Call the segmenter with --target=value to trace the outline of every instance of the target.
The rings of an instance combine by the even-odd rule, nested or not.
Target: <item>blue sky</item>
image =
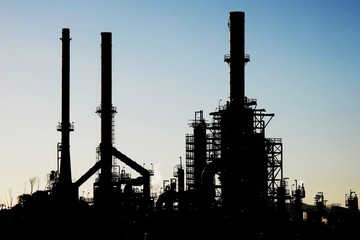
[[[1,1],[0,76],[0,106],[2,113],[0,128],[1,167],[0,172],[0,203],[8,204],[12,195],[14,203],[18,195],[30,192],[29,178],[38,177],[35,189],[44,189],[47,174],[56,168],[56,145],[62,138],[56,127],[61,118],[61,28],[70,28],[70,49],[70,120],[74,122],[75,130],[70,135],[72,175],[75,181],[96,162],[96,148],[100,141],[100,117],[94,112],[100,104],[100,32],[112,32],[113,76],[113,105],[117,108],[115,132],[115,147],[137,162],[155,170],[153,182],[155,187],[173,176],[173,169],[185,156],[185,134],[193,132],[189,125],[196,111],[203,110],[205,118],[210,121],[209,113],[215,110],[220,102],[224,103],[229,97],[229,68],[222,58],[229,50],[229,33],[227,22],[231,11],[245,11],[245,48],[252,61],[246,65],[245,96],[257,99],[258,107],[276,115],[265,129],[267,137],[282,138],[283,146],[284,176],[289,178],[289,183],[304,182],[307,196],[303,201],[312,204],[316,193],[323,192],[328,204],[339,203],[345,207],[345,195],[351,190],[360,192],[360,164],[358,150],[360,146],[360,45],[360,1],[346,1],[261,1],[257,0],[228,1]],[[92,195],[92,178],[79,189],[79,194]]]

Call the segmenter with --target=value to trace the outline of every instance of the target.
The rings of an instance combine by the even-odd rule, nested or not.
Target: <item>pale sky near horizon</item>
[[[355,0],[341,1],[312,0],[292,1],[281,0],[269,1],[252,0],[234,1],[162,1],[25,1],[0,1],[1,16],[0,61],[0,108],[2,113],[0,128],[0,202],[8,205],[12,196],[14,205],[18,195],[30,192],[29,178],[39,178],[34,190],[45,188],[47,174],[56,169],[57,157],[56,145],[62,138],[56,127],[61,120],[61,28],[70,28],[70,120],[74,122],[75,130],[70,134],[72,177],[77,181],[96,161],[96,148],[100,141],[100,117],[94,112],[100,104],[100,32],[112,32],[113,78],[113,105],[118,109],[115,118],[115,147],[136,162],[155,170],[154,187],[160,187],[162,180],[172,178],[174,167],[185,160],[185,134],[193,132],[189,125],[196,111],[203,110],[205,119],[211,121],[210,113],[227,100],[229,95],[229,67],[223,60],[229,49],[229,30],[227,24],[230,11],[245,11],[245,50],[252,60],[246,65],[245,96],[257,99],[258,107],[276,115],[266,128],[266,137],[281,138],[283,143],[283,173],[290,184],[303,182],[306,190],[305,203],[313,204],[316,192],[323,192],[328,204],[338,203],[345,207],[345,196],[351,190],[360,193],[360,163],[359,159],[360,137],[360,2]],[[92,196],[93,177],[79,188],[79,195]]]

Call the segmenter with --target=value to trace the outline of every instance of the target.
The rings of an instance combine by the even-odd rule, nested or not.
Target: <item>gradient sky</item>
[[[56,169],[57,157],[57,143],[61,141],[61,134],[55,128],[61,120],[61,28],[70,28],[70,120],[74,122],[75,130],[70,134],[72,177],[74,182],[96,163],[96,148],[100,142],[100,117],[94,112],[100,104],[100,48],[101,32],[112,32],[113,77],[113,105],[118,109],[115,118],[115,147],[133,160],[155,171],[153,182],[154,188],[159,188],[163,180],[173,177],[173,168],[181,162],[185,164],[185,134],[193,132],[188,123],[195,117],[195,111],[203,110],[205,119],[212,120],[209,114],[229,98],[229,68],[222,58],[229,50],[229,31],[227,24],[230,11],[245,11],[245,48],[251,60],[246,66],[245,96],[257,99],[258,107],[275,114],[266,129],[266,137],[283,138],[283,172],[290,184],[303,182],[306,190],[305,203],[313,204],[316,192],[322,192],[328,204],[337,203],[345,207],[345,195],[351,191],[360,192],[360,126],[360,2],[356,0],[342,0],[263,1],[253,0],[221,1],[209,0],[187,1],[43,1],[0,1],[1,16],[0,61],[0,107],[1,111],[0,138],[0,204],[16,203],[16,196],[30,192],[30,178],[39,178],[33,190],[45,188],[47,174]],[[79,195],[92,196],[93,177],[80,187]],[[132,170],[120,163],[128,171]]]

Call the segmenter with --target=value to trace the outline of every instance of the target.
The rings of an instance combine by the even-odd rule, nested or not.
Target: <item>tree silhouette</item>
[[[34,185],[36,182],[38,178],[34,176],[35,177],[33,177],[29,179],[30,185],[30,194],[34,193],[33,192],[33,189]]]

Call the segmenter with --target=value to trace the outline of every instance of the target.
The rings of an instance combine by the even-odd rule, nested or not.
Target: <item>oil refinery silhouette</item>
[[[229,100],[210,114],[212,120],[208,121],[204,118],[202,110],[195,111],[195,118],[189,123],[193,133],[186,134],[186,157],[184,167],[181,158],[179,165],[175,166],[174,177],[164,181],[162,193],[158,194],[152,193],[151,180],[153,172],[128,157],[114,146],[114,130],[116,109],[112,104],[112,32],[101,32],[101,104],[95,110],[101,119],[101,140],[97,150],[97,162],[77,180],[73,182],[71,173],[70,134],[75,128],[70,120],[70,29],[62,28],[62,118],[57,128],[61,135],[57,157],[58,169],[49,173],[49,184],[46,190],[18,196],[18,202],[15,206],[0,210],[0,228],[4,236],[11,236],[16,239],[32,236],[38,239],[69,239],[73,237],[134,240],[221,239],[314,239],[331,237],[338,239],[355,235],[360,222],[358,210],[358,199],[356,193],[351,190],[346,201],[346,207],[336,206],[327,207],[322,191],[317,194],[313,206],[303,204],[302,200],[305,196],[305,186],[295,182],[294,189],[288,190],[288,180],[283,173],[282,138],[266,138],[265,130],[274,115],[257,106],[257,100],[245,96],[245,67],[251,57],[245,53],[245,12],[235,11],[229,13],[230,52],[223,57],[229,68],[230,87]],[[96,176],[93,186],[93,198],[89,199],[79,196],[79,187],[92,177]],[[120,161],[138,173],[139,177],[134,178],[118,166]]]

